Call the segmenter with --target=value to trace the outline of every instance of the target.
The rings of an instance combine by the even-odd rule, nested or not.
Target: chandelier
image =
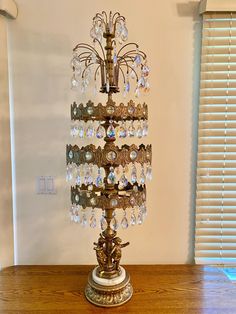
[[[117,235],[117,230],[119,226],[124,229],[130,226],[141,225],[147,215],[146,202],[146,180],[150,180],[152,176],[151,161],[151,145],[115,145],[115,140],[136,137],[140,139],[148,135],[148,109],[146,104],[137,104],[131,99],[127,104],[114,102],[112,95],[123,90],[124,98],[133,90],[134,95],[137,99],[141,93],[149,91],[147,56],[136,43],[125,43],[128,37],[128,32],[125,18],[117,12],[108,14],[104,11],[95,15],[90,33],[92,44],[79,43],[74,49],[71,64],[73,72],[71,83],[72,89],[85,93],[88,87],[92,85],[95,92],[99,91],[108,95],[106,104],[94,104],[90,99],[84,104],[74,102],[71,106],[71,134],[73,138],[96,140],[104,140],[106,145],[97,147],[93,144],[80,147],[76,145],[67,145],[66,150],[67,171],[66,178],[71,184],[71,202],[70,215],[72,221],[85,227],[89,225],[92,229],[99,225],[101,230],[98,240],[94,245],[98,262],[98,266],[90,273],[85,291],[85,295],[90,302],[99,306],[115,306],[123,304],[131,298],[133,290],[130,281],[130,277],[126,270],[120,265],[121,249],[130,243],[122,243],[122,241]],[[122,211],[122,217],[120,221],[117,217],[117,211]],[[100,220],[96,219],[100,212]]]

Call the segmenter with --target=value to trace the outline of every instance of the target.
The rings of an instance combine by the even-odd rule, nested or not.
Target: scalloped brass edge
[[[78,105],[75,101],[71,105],[71,120],[79,120],[86,121],[90,120],[99,121],[104,121],[110,119],[115,121],[128,120],[148,120],[148,107],[146,103],[140,104],[141,103],[135,104],[134,100],[130,100],[127,104],[121,103],[119,105],[115,105],[115,102],[109,99],[105,106],[100,103],[96,105],[90,100],[84,105],[82,102]]]
[[[142,144],[138,146],[134,144],[130,145],[122,145],[120,148],[111,142],[109,145],[103,147],[99,146],[97,148],[95,145],[91,144],[80,148],[76,145],[67,144],[66,149],[66,160],[67,164],[74,163],[77,165],[80,165],[86,163],[91,164],[89,163],[95,164],[99,167],[101,167],[109,165],[116,166],[120,165],[124,166],[129,163],[136,162],[142,165],[145,163],[151,163],[152,157],[152,147],[150,144],[146,145]],[[131,155],[136,156],[135,158]]]

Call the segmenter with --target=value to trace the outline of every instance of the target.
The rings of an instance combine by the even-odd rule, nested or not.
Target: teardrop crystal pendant
[[[96,131],[96,136],[98,139],[102,139],[105,135],[106,131],[105,133],[105,129],[99,122],[99,125]]]
[[[85,133],[84,128],[82,124],[81,123],[78,127],[78,134],[79,138],[84,138]]]
[[[93,183],[92,171],[92,167],[91,165],[87,165],[85,172],[84,179],[84,183],[85,185],[89,185]]]
[[[136,133],[136,135],[138,138],[142,138],[143,134],[143,131],[140,120],[138,126]]]
[[[91,228],[95,228],[96,226],[96,222],[95,211],[96,210],[92,209],[90,220],[90,226]]]
[[[124,209],[124,215],[121,221],[121,225],[123,229],[127,229],[129,225],[128,220],[126,216],[126,212]]]
[[[125,188],[128,184],[128,181],[125,175],[125,170],[124,168],[123,173],[119,180],[119,184],[118,187],[120,190]]]
[[[133,122],[132,120],[128,129],[128,136],[130,137],[134,137],[135,135],[135,128],[133,124]]]
[[[76,90],[78,88],[79,84],[79,83],[76,77],[75,73],[74,73],[71,79],[71,88],[72,90]]]
[[[107,183],[110,184],[114,185],[116,181],[116,177],[114,172],[114,168],[112,167],[110,167],[110,173],[108,175],[107,179]]]
[[[144,120],[143,123],[143,136],[147,136],[148,134],[148,124],[147,120]]]
[[[109,122],[110,124],[107,130],[107,137],[110,138],[115,138],[115,129],[113,125],[113,121],[111,119]]]
[[[146,179],[144,171],[144,166],[142,165],[141,173],[140,176],[140,180],[139,181],[141,185],[144,185],[145,183],[145,179]]]
[[[67,166],[66,171],[66,180],[67,182],[71,181],[73,177],[72,172],[72,165],[71,164]]]
[[[101,170],[102,169],[98,168],[98,175],[95,181],[95,185],[99,188],[102,188],[104,184],[103,181],[103,179],[101,175]]]
[[[87,218],[85,212],[84,212],[81,219],[81,223],[82,227],[86,227],[87,225]]]
[[[130,220],[130,224],[131,226],[135,226],[137,222],[136,215],[135,217],[135,212],[134,208],[132,208]]]
[[[143,214],[141,210],[141,208],[138,213],[137,224],[139,225],[143,224]]]
[[[140,94],[140,91],[138,85],[135,90],[135,97],[138,98],[139,98]]]
[[[87,128],[86,133],[87,138],[89,138],[93,137],[95,132],[94,127],[92,123],[91,122]]]
[[[125,124],[125,123],[123,120],[122,123],[120,127],[119,128],[118,134],[119,138],[125,138],[127,135],[127,130]]]
[[[152,168],[150,164],[148,164],[146,168],[146,179],[150,181],[152,180]]]
[[[75,180],[76,178],[76,185],[80,186],[81,184],[81,180],[80,169],[78,166],[76,170],[76,175]]]
[[[135,164],[133,164],[131,172],[131,183],[133,183],[133,184],[137,182],[137,170],[135,166]]]
[[[103,210],[102,216],[100,220],[100,224],[101,228],[103,231],[107,228],[107,224],[106,220],[104,216],[105,216],[105,212]]]
[[[118,227],[119,229],[118,219],[117,221],[115,210],[113,213],[113,217],[111,221],[111,228],[116,231],[117,231]]]

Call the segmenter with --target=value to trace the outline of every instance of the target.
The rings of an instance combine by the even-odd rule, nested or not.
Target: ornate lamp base
[[[111,279],[106,279],[100,278],[96,276],[96,268],[90,273],[88,279],[88,283],[85,290],[85,295],[89,302],[101,307],[112,307],[119,306],[129,301],[132,296],[133,292],[132,286],[130,282],[130,277],[128,273],[121,267],[121,274],[119,277]]]

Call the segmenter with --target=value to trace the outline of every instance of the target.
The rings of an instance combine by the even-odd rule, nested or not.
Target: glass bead
[[[138,154],[137,151],[134,150],[130,152],[130,159],[133,161],[136,159]]]
[[[88,151],[85,153],[85,158],[88,162],[89,161],[91,160],[93,156],[92,152]]]
[[[112,161],[114,161],[116,159],[117,155],[115,151],[111,151],[109,152],[108,152],[106,156],[107,160]]]
[[[126,211],[124,211],[124,215],[121,221],[121,225],[123,229],[127,229],[129,225],[128,220],[126,216]]]

